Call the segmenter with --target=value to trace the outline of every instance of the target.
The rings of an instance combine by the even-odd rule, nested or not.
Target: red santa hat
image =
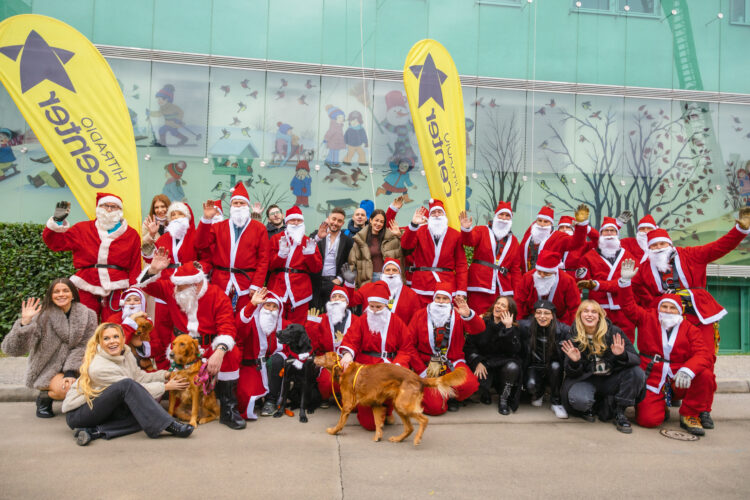
[[[535,266],[536,270],[544,272],[552,273],[556,273],[561,262],[561,255],[557,252],[547,250],[543,250],[539,255]]]
[[[392,264],[390,265],[395,265],[398,269],[399,272],[402,272],[401,264],[399,260],[391,257],[385,259],[383,266],[383,271],[387,265]]]
[[[214,199],[213,204],[222,216],[224,215],[223,210],[222,204],[222,200],[220,198],[219,200],[215,200]]]
[[[615,218],[609,217],[604,217],[602,220],[602,224],[600,228],[600,232],[604,230],[606,228],[611,228],[615,229],[618,233],[619,235],[620,226],[618,222]]]
[[[651,229],[655,229],[658,227],[653,217],[649,214],[646,215],[640,219],[638,224],[637,229],[641,229],[643,227],[650,227]]]
[[[513,215],[511,206],[510,202],[500,201],[497,206],[496,210],[495,211],[495,216],[499,215],[501,213],[506,213],[512,217]]]
[[[173,284],[177,285],[194,284],[205,282],[206,277],[202,270],[200,264],[192,261],[181,265],[170,278]]]
[[[387,109],[388,110],[394,107],[407,107],[406,99],[402,93],[398,90],[394,90],[387,93],[385,97],[385,101]]]
[[[681,297],[676,294],[666,294],[662,295],[657,304],[657,308],[659,308],[663,302],[668,302],[673,304],[677,309],[681,311],[683,310],[682,305]]]
[[[181,213],[188,217],[189,219],[192,218],[192,213],[186,204],[182,202],[177,201],[171,203],[168,208],[167,213],[167,219],[171,221],[171,214],[176,211]]]
[[[572,227],[573,225],[574,219],[572,216],[566,215],[562,215],[564,216],[561,216],[558,222],[558,228],[561,226],[568,226]]]
[[[451,299],[453,295],[453,287],[449,284],[445,282],[441,282],[436,284],[436,288],[433,294],[433,299],[438,295],[444,295]]]
[[[118,205],[121,210],[123,207],[122,199],[118,196],[110,193],[98,192],[96,195],[96,206],[98,207],[105,203],[110,203]]]
[[[291,220],[298,219],[304,221],[304,217],[300,208],[295,205],[286,211],[285,218],[285,222],[289,222]]]
[[[431,214],[433,210],[437,209],[441,209],[445,212],[445,209],[442,201],[437,199],[432,199],[432,197],[429,201],[429,214]]]
[[[672,241],[668,233],[665,229],[655,229],[647,233],[647,244],[649,248],[653,244],[661,242],[666,242],[672,245]]]
[[[140,299],[142,307],[145,311],[146,302],[146,298],[144,292],[139,288],[134,287],[130,287],[121,294],[119,304],[121,308],[125,303],[125,299],[132,295],[137,295]]]
[[[379,281],[371,284],[373,285],[367,288],[366,299],[369,302],[376,302],[384,304],[388,303],[390,296],[390,290],[387,284],[383,281]]]
[[[349,301],[349,297],[347,291],[344,287],[337,285],[335,286],[334,286],[330,295],[330,298],[333,298],[334,295],[339,294],[345,297],[348,305]]]
[[[244,201],[249,205],[250,203],[249,196],[243,182],[239,181],[236,185],[231,191],[232,195],[230,199],[230,203],[236,199]]]
[[[537,216],[537,219],[541,218],[542,219],[548,220],[549,222],[554,223],[554,211],[551,207],[547,206],[543,206],[540,210]]]

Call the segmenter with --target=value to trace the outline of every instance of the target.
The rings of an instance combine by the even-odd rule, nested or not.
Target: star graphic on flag
[[[12,45],[0,47],[0,53],[14,61],[18,59],[20,53],[20,71],[21,89],[23,93],[45,80],[49,80],[75,93],[74,87],[63,66],[74,56],[74,52],[59,48],[50,46],[36,31],[32,30],[23,45]]]
[[[419,81],[419,100],[418,107],[421,107],[427,100],[431,98],[444,110],[444,106],[441,85],[446,81],[447,75],[436,67],[432,56],[428,53],[423,65],[415,65],[408,67]]]

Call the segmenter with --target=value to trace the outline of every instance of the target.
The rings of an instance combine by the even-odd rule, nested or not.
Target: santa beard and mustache
[[[492,230],[497,240],[502,240],[510,232],[512,225],[512,220],[505,220],[494,218],[492,225]]]
[[[679,325],[683,319],[682,315],[674,313],[658,312],[660,325],[667,330]]]
[[[598,243],[598,247],[604,257],[609,258],[615,257],[620,249],[621,246],[620,241],[618,236],[611,235],[613,236],[600,236]]]
[[[667,272],[671,269],[671,265],[670,260],[672,255],[672,251],[673,247],[669,246],[658,250],[648,250],[648,256],[651,261],[659,272]]]
[[[388,286],[390,291],[391,297],[395,296],[401,289],[403,284],[400,274],[387,275],[383,274],[381,278]]]
[[[294,244],[298,245],[301,244],[302,239],[305,234],[305,227],[304,223],[301,223],[297,225],[288,225],[286,229],[286,233],[288,237],[292,240]]]
[[[375,313],[369,306],[366,310],[367,316],[367,322],[370,332],[385,335],[387,331],[390,319],[391,312],[385,307]]]
[[[279,311],[277,310],[271,310],[264,308],[262,308],[259,313],[259,324],[262,334],[269,335],[275,331],[277,326]]]
[[[531,227],[531,231],[530,233],[531,239],[534,244],[540,244],[548,239],[550,235],[552,230],[552,226],[540,226],[535,222]]]
[[[636,240],[640,248],[645,251],[648,249],[647,246],[648,237],[647,236],[647,232],[642,232],[638,231],[636,235]]]
[[[538,297],[540,298],[548,295],[556,283],[557,275],[553,274],[549,276],[543,277],[538,274],[536,271],[533,276],[534,284]]]
[[[249,206],[231,206],[230,209],[230,218],[233,224],[238,227],[244,227],[250,218],[250,210]]]
[[[433,326],[437,327],[441,327],[448,323],[452,309],[452,304],[448,303],[439,303],[433,302],[429,304],[429,313],[431,321]]]
[[[175,291],[174,296],[176,302],[182,311],[188,314],[196,312],[198,305],[199,293],[195,286],[191,285],[179,291]]]
[[[344,319],[346,314],[347,306],[346,302],[338,301],[329,301],[326,305],[326,311],[328,316],[333,324],[335,325],[339,323]]]
[[[447,216],[442,216],[434,217],[430,216],[428,219],[428,228],[433,238],[440,238],[446,233],[448,225]]]
[[[178,240],[182,240],[186,234],[189,227],[189,221],[187,217],[180,217],[171,221],[170,221],[166,228],[166,231],[169,232],[173,239]]]
[[[96,217],[97,225],[103,229],[108,231],[115,227],[122,219],[123,211],[120,209],[112,211],[108,211],[102,207],[96,207]]]
[[[122,305],[122,316],[123,320],[127,318],[136,313],[145,312],[140,304],[131,304],[127,305]]]

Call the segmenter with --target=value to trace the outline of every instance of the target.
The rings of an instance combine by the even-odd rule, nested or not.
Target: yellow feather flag
[[[464,106],[460,81],[454,62],[445,47],[433,40],[427,39],[416,43],[408,53],[404,68],[404,83],[413,123],[431,196],[443,202],[450,226],[460,230],[458,214],[465,209],[466,193],[466,139]]]
[[[90,41],[71,26],[51,17],[30,14],[11,17],[0,23],[0,79],[49,156],[89,218],[95,218],[96,192],[112,193],[123,199],[124,215],[129,224],[140,233],[140,185],[134,136],[129,114],[121,89],[107,62]]]

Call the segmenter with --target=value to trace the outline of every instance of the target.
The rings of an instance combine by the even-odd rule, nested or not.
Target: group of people
[[[490,405],[496,390],[500,415],[517,411],[524,392],[535,407],[543,405],[546,393],[556,417],[612,421],[621,432],[633,432],[624,410],[635,405],[637,424],[648,428],[660,425],[680,400],[680,426],[697,436],[712,428],[711,407],[716,386],[713,368],[718,347],[718,321],[727,313],[706,290],[706,265],[735,249],[750,231],[750,208],[741,209],[735,227],[716,241],[699,247],[677,247],[649,214],[638,221],[636,238],[619,238],[622,227],[630,222],[630,212],[604,218],[598,230],[590,227],[586,205],[555,222],[553,209],[545,205],[519,241],[512,232],[513,212],[509,203],[501,202],[487,225],[475,226],[467,213],[460,213],[460,231],[449,226],[445,209],[439,199],[417,209],[407,227],[394,221],[405,200],[397,198],[385,212],[364,201],[346,228],[346,212],[336,207],[309,236],[300,208],[266,207],[266,226],[260,220],[264,208],[251,202],[241,181],[233,190],[227,219],[220,200],[204,202],[198,221],[187,204],[155,196],[140,237],[122,216],[123,200],[112,194],[98,193],[95,220],[68,224],[69,202],[59,202],[42,235],[50,250],[72,251],[75,275],[54,280],[44,298],[24,300],[20,317],[1,344],[8,355],[29,355],[28,385],[39,390],[37,417],[53,417],[52,400],[62,399],[67,421],[80,445],[102,436],[108,439],[142,429],[152,438],[164,432],[187,437],[193,428],[172,419],[156,401],[168,390],[183,390],[189,382],[172,376],[171,341],[185,333],[198,340],[220,404],[220,422],[234,429],[245,429],[247,420],[275,413],[285,366],[301,367],[310,356],[337,351],[344,370],[351,363],[396,363],[425,377],[437,377],[458,369],[467,372],[453,399],[444,399],[436,389],[426,388],[421,404],[429,416],[459,410],[464,400],[477,393],[481,402]],[[312,344],[311,352],[297,353],[278,341],[275,334],[291,324],[303,324]],[[330,373],[320,368],[316,381],[323,405],[336,398],[337,386]],[[360,406],[356,417],[365,428],[375,429],[373,410]],[[147,314],[147,296],[155,301],[152,317]],[[470,266],[464,246],[473,250]]]

